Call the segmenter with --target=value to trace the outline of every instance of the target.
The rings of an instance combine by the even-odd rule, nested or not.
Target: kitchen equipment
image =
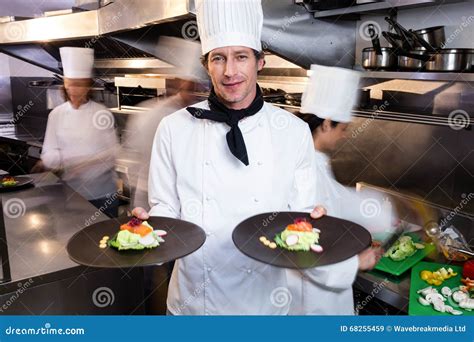
[[[455,251],[463,254],[470,257],[474,257],[474,252],[470,250],[459,248],[454,246],[448,245],[447,247]]]
[[[367,47],[362,50],[362,65],[365,69],[372,70],[391,70],[396,69],[397,65],[397,56],[394,49],[389,47],[381,47],[381,55],[378,55],[374,47]]]
[[[103,249],[99,248],[99,241],[106,235],[112,238],[120,230],[120,225],[129,221],[130,217],[121,217],[121,218],[104,221],[88,226],[77,233],[69,240],[66,249],[71,260],[79,264],[91,267],[112,268],[131,268],[159,264],[175,260],[183,257],[194,252],[204,244],[206,237],[205,233],[202,228],[192,223],[176,219],[161,217],[151,217],[146,221],[155,229],[162,229],[166,230],[168,234],[164,237],[165,241],[155,248],[144,250],[139,250],[119,251],[110,247]]]
[[[411,273],[411,274],[408,314],[414,316],[451,316],[451,313],[442,313],[435,310],[432,305],[426,306],[421,305],[418,300],[420,296],[417,291],[431,286],[437,289],[441,294],[441,288],[446,286],[452,289],[461,286],[462,267],[449,264],[445,264],[426,262],[421,262],[414,266]],[[450,268],[455,272],[459,274],[444,281],[440,286],[429,285],[428,283],[421,279],[420,272],[424,270],[435,271],[443,267]],[[474,315],[474,311],[469,312],[469,311],[459,308],[457,304],[453,300],[449,299],[445,303],[451,306],[455,309],[463,312],[463,316],[470,316]]]
[[[381,271],[397,276],[399,276],[408,270],[415,265],[429,254],[433,252],[436,249],[433,243],[426,243],[424,250],[418,250],[411,256],[403,260],[399,261],[394,261],[388,257],[383,256],[380,260],[375,267],[375,269]],[[421,241],[419,235],[412,233],[405,233],[404,235],[410,236],[415,243]],[[396,240],[391,243],[386,245],[390,247]],[[396,237],[400,236],[395,234]],[[384,248],[386,250],[389,248]]]
[[[427,71],[441,71],[452,72],[467,71],[471,70],[472,64],[473,59],[474,49],[466,49],[459,48],[455,49],[442,49],[430,54],[430,59],[425,66]]]
[[[237,225],[232,234],[233,242],[242,253],[254,259],[274,266],[295,269],[303,269],[332,264],[345,260],[365,250],[371,243],[370,233],[363,227],[352,222],[328,216],[324,216],[316,220],[312,219],[307,212],[276,212],[274,213],[264,213],[249,218]],[[289,251],[279,247],[272,249],[262,243],[259,239],[262,235],[273,241],[275,235],[283,231],[288,225],[293,223],[295,218],[305,218],[305,219],[321,231],[319,243],[323,248],[323,253],[318,253],[311,251]]]
[[[417,55],[421,55],[425,56],[426,52],[427,51],[423,48],[418,48],[418,49],[410,51],[409,52],[409,53],[404,55],[400,54],[398,57],[398,65],[399,69],[406,70],[419,70],[423,69],[425,64],[427,61],[418,58],[414,58],[412,55],[416,54]]]
[[[432,47],[436,49],[441,48],[442,48],[445,42],[445,31],[444,26],[437,26],[433,27],[425,28],[422,29],[411,31],[426,42]],[[418,46],[421,47],[423,46]]]
[[[402,26],[394,19],[389,17],[385,17],[385,19],[393,28],[398,36],[400,37],[401,43],[402,46],[404,50],[409,51],[414,49],[417,45],[415,42],[414,34],[406,29]]]
[[[375,31],[373,23],[368,26],[369,36],[370,34],[372,44],[375,51],[377,55],[382,55],[380,43],[378,35]]]
[[[370,98],[371,91],[370,87],[369,89],[359,89],[358,100],[359,98],[359,108],[368,108],[370,105],[371,96]]]

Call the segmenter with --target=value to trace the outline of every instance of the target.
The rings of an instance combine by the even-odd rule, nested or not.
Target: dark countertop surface
[[[0,285],[0,293],[7,292],[10,285],[36,277],[41,279],[35,284],[52,280],[44,275],[54,275],[58,276],[57,272],[70,271],[74,268],[84,268],[69,260],[65,247],[70,237],[86,225],[86,221],[92,217],[93,222],[98,222],[108,219],[105,215],[101,213],[85,199],[76,193],[51,173],[28,175],[34,179],[35,186],[21,190],[10,192],[0,193],[1,201],[2,199],[11,274],[11,281]]]

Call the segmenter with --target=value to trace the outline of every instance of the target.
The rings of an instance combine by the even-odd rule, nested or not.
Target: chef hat
[[[63,70],[64,77],[69,78],[75,79],[82,78],[92,78],[92,74],[94,61],[94,50],[89,48],[67,47],[61,47],[60,50],[61,59]]]
[[[161,60],[173,65],[176,67],[176,73],[179,78],[197,82],[202,82],[208,80],[208,75],[200,60],[201,52],[201,45],[197,42],[180,38],[165,36],[160,36],[155,52],[155,56]]]
[[[310,78],[302,97],[302,101],[300,113],[311,113],[316,115],[321,118],[339,122],[346,123],[351,121],[351,112],[357,100],[358,88],[360,76],[359,72],[343,68],[329,67],[317,65],[312,65]]]
[[[261,35],[263,23],[263,13],[261,4],[261,0],[196,0],[197,20],[203,55],[216,48],[231,46],[243,46],[251,48],[258,51],[262,51],[261,42]]]

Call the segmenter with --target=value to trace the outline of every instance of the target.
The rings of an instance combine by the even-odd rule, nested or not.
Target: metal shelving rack
[[[313,16],[317,19],[333,17],[350,16],[355,16],[363,14],[368,14],[380,12],[386,12],[395,9],[403,9],[427,6],[439,5],[463,1],[461,0],[385,0],[387,1],[376,2],[351,6],[347,7],[330,10],[315,11]]]

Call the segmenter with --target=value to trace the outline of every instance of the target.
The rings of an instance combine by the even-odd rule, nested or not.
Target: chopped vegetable
[[[453,303],[453,302],[447,300],[450,298],[462,308],[469,309],[471,303],[469,302],[468,295],[462,291],[454,291],[448,287],[443,287],[442,290],[443,296],[435,289],[430,287],[423,289],[416,292],[420,294],[418,301],[421,305],[426,306],[432,305],[435,310],[442,313],[446,312],[455,315],[460,315],[464,312],[455,309],[451,306],[446,304],[446,302]],[[474,309],[474,300],[471,299],[473,307]]]
[[[428,283],[428,284],[438,286],[440,285],[446,280],[457,275],[450,267],[447,271],[444,267],[442,268],[441,268],[436,271],[432,272],[428,270],[424,270],[420,272],[420,278]]]
[[[419,249],[424,249],[426,245],[419,243],[414,243],[411,237],[404,235],[399,238],[387,251],[384,256],[388,257],[395,261],[401,261],[412,255]]]
[[[120,230],[114,238],[109,240],[109,236],[106,236],[100,241],[119,250],[142,250],[146,248],[154,248],[160,245],[164,240],[154,232],[152,227],[145,221],[142,221],[136,218],[132,218],[128,223],[120,226]]]

